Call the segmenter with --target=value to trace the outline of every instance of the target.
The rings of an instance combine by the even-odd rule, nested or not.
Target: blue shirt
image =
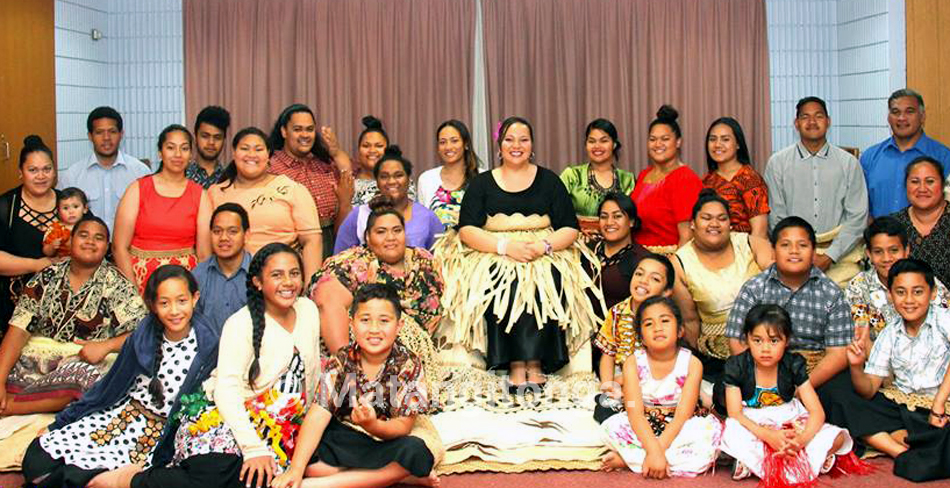
[[[435,242],[437,236],[443,234],[444,226],[434,212],[417,202],[412,202],[412,218],[405,223],[405,238],[407,247],[413,247],[431,249]],[[364,234],[369,216],[371,212],[368,205],[362,205],[352,209],[340,227],[336,237],[334,248],[334,254],[338,254],[343,251],[352,247],[365,244]]]
[[[251,260],[251,255],[245,251],[240,268],[230,277],[226,277],[219,267],[216,256],[212,256],[197,265],[192,272],[198,283],[200,295],[195,311],[204,314],[220,331],[227,319],[246,304],[246,284],[248,268]]]
[[[874,218],[891,214],[906,208],[909,204],[906,194],[905,179],[906,168],[911,161],[921,156],[931,156],[943,165],[945,177],[950,173],[950,149],[923,133],[914,146],[902,152],[898,149],[893,136],[867,149],[861,156],[860,161],[868,187],[870,216]]]
[[[62,189],[69,187],[76,187],[82,190],[88,198],[90,211],[109,225],[111,230],[114,230],[114,221],[118,204],[130,184],[139,178],[152,173],[151,169],[141,161],[118,150],[116,159],[112,166],[107,168],[100,165],[94,154],[80,161],[76,162],[59,174],[57,188]]]

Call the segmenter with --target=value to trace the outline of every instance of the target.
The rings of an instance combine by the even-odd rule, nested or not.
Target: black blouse
[[[519,213],[526,216],[534,214],[549,216],[554,231],[566,227],[580,229],[571,198],[559,177],[549,169],[538,166],[534,181],[527,189],[517,192],[508,192],[500,188],[492,175],[491,171],[481,173],[472,180],[463,198],[460,211],[458,228],[469,226],[483,227],[489,216],[498,214],[509,215]]]
[[[725,398],[725,387],[730,386],[736,386],[740,388],[743,401],[751,400],[755,393],[756,388],[755,365],[751,352],[747,350],[741,354],[728,358],[725,363],[722,381],[715,384],[713,398],[716,410],[723,415],[728,415]],[[799,354],[786,351],[778,364],[777,383],[778,393],[784,402],[789,402],[794,398],[797,388],[809,380],[806,360]]]

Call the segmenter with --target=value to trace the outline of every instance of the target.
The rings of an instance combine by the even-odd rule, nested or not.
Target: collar
[[[307,154],[304,158],[298,158],[289,152],[284,149],[279,149],[281,150],[275,151],[274,156],[278,156],[280,158],[292,163],[308,164],[309,163],[318,163],[323,162],[315,157],[312,152]]]
[[[350,344],[347,354],[347,359],[352,363],[354,368],[358,371],[360,375],[365,377],[369,381],[373,381],[376,379],[366,377],[363,371],[361,361],[361,349],[357,342],[354,339]],[[379,372],[380,375],[386,371],[392,369],[397,355],[397,348],[401,348],[403,347],[397,338],[392,345],[385,361]]]
[[[916,337],[912,337],[907,333],[906,324],[902,318],[901,318],[900,326],[897,332],[912,341],[920,338],[927,328],[929,328],[936,319],[935,314],[935,308],[928,303],[928,311],[923,323],[921,324]]]
[[[785,283],[781,281],[777,268],[777,264],[773,264],[765,271],[767,280],[772,280],[787,288],[789,287]],[[815,280],[822,276],[821,271],[817,267],[813,265],[810,270],[808,277],[799,289],[805,287],[808,282]]]
[[[907,149],[906,152],[917,149],[922,152],[924,152],[925,147],[931,144],[932,139],[927,136],[926,132],[922,130],[920,138],[916,141],[914,145]],[[892,134],[885,142],[885,148],[892,148],[900,153],[901,151],[897,145],[895,137]]]
[[[823,159],[827,159],[829,155],[830,151],[830,143],[826,141],[823,147],[818,150],[815,154],[811,154],[805,147],[799,139],[796,144],[797,153],[799,160],[804,160],[814,156]]]
[[[203,171],[207,174],[209,174],[199,163],[196,158],[189,162],[189,166],[195,169],[199,169]],[[215,163],[214,170],[212,170],[212,173],[216,172],[224,168],[220,160],[216,160]]]
[[[109,169],[119,166],[127,166],[127,162],[125,160],[125,154],[121,150],[117,150],[116,158],[113,164]],[[89,158],[87,165],[87,168],[90,168],[94,166],[99,166],[106,170],[107,168],[101,166],[94,152]]]
[[[240,267],[246,272],[248,272],[250,262],[252,257],[245,249]],[[218,264],[217,257],[212,254],[212,256],[208,258],[209,267],[216,270],[223,275],[223,273],[220,268]]]
[[[75,292],[73,292],[68,282],[68,275],[72,258],[68,258],[56,266],[61,266],[61,268],[54,270],[63,286],[69,289],[71,294],[75,294],[83,290],[94,283],[102,280],[102,276],[108,272],[108,263],[104,259],[89,278],[81,285],[80,289]]]

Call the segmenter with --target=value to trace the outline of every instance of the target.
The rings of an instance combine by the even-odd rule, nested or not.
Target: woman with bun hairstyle
[[[682,134],[678,121],[678,112],[670,105],[664,105],[657,111],[657,117],[650,123],[648,145],[649,167],[640,172],[631,197],[639,209],[643,225],[635,237],[638,243],[655,251],[672,252],[691,239],[690,224],[691,212],[703,183],[691,168],[683,163],[679,156],[682,139]]]
[[[371,115],[363,116],[361,121],[364,128],[358,138],[357,164],[354,170],[354,190],[351,202],[351,209],[367,204],[379,193],[378,186],[374,174],[375,167],[381,159],[386,149],[389,145],[389,137],[381,120]],[[414,184],[411,180],[408,194],[412,200],[416,200],[416,189]]]
[[[373,209],[385,206],[391,206],[403,216],[405,222],[406,246],[430,249],[435,241],[435,237],[443,232],[443,225],[437,216],[429,209],[411,199],[409,193],[412,171],[412,163],[402,155],[401,149],[397,145],[387,146],[383,155],[373,168],[373,172],[380,194],[371,202],[354,208],[340,227],[334,247],[334,255],[355,246],[364,245],[368,218]]]
[[[19,158],[18,175],[22,183],[0,196],[0,249],[4,254],[0,270],[0,336],[5,332],[14,309],[14,291],[25,285],[31,276],[53,262],[42,253],[43,238],[47,229],[57,218],[56,204],[58,192],[54,188],[57,174],[51,151],[38,135],[30,135],[24,139]]]

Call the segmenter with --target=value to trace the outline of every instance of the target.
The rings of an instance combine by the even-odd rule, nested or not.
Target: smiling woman
[[[131,184],[119,204],[116,217],[113,251],[117,265],[127,277],[135,281],[141,293],[150,274],[161,264],[178,264],[190,269],[210,254],[209,223],[212,206],[202,187],[185,176],[185,170],[191,158],[193,137],[185,127],[176,124],[166,127],[159,136],[158,145],[160,160],[158,172],[144,177]]]

